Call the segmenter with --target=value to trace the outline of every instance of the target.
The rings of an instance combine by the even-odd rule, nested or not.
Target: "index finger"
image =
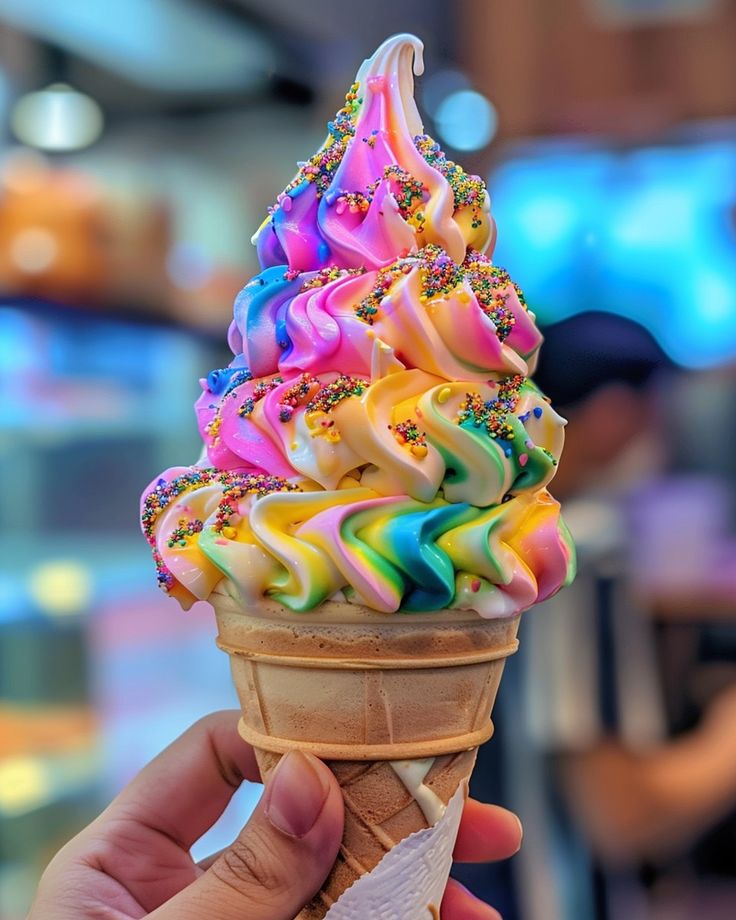
[[[499,806],[485,804],[470,798],[465,803],[454,851],[454,860],[462,862],[486,862],[508,858],[520,849],[522,838],[522,826],[517,816],[512,812]]]

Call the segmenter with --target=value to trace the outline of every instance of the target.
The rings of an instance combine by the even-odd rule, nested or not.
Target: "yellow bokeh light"
[[[38,807],[48,800],[51,789],[50,778],[47,770],[40,759],[28,756],[19,756],[0,761],[0,812],[11,815],[25,812]]]
[[[57,560],[39,565],[29,575],[29,588],[31,596],[43,612],[51,616],[66,616],[80,613],[88,606],[92,595],[92,581],[88,568],[72,560]]]

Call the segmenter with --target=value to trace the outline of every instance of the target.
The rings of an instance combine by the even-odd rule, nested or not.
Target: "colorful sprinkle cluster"
[[[505,270],[492,264],[486,257],[470,250],[464,263],[465,275],[483,310],[494,323],[499,341],[504,342],[512,330],[516,322],[516,318],[512,310],[507,305],[510,288],[514,289],[521,304],[526,308],[524,297],[520,289]]]
[[[400,259],[378,272],[372,290],[355,307],[356,316],[371,326],[377,317],[380,304],[387,295],[393,284],[403,276],[408,274],[416,267],[420,268],[422,287],[420,299],[424,302],[438,296],[451,293],[462,280],[463,270],[439,245],[429,244],[423,248]]]
[[[417,253],[421,266],[422,289],[421,300],[428,300],[438,296],[451,293],[462,280],[462,269],[441,247],[434,244],[429,244]]]
[[[337,113],[334,120],[328,123],[328,130],[330,134],[338,142],[345,141],[355,134],[355,122],[362,100],[359,94],[360,83],[356,82],[351,85],[345,97],[345,103]]]
[[[334,120],[328,123],[329,138],[327,144],[307,161],[300,163],[297,175],[279,197],[280,206],[288,211],[292,206],[288,193],[306,181],[315,185],[317,197],[321,197],[329,187],[335,172],[345,153],[348,144],[355,132],[355,120],[362,100],[359,96],[359,83],[354,83],[346,95],[345,104],[337,113]]]
[[[365,272],[365,268],[342,269],[334,264],[323,268],[318,271],[315,276],[304,282],[300,288],[300,292],[307,290],[320,288],[342,277],[353,275],[359,275]]]
[[[324,286],[340,278],[345,272],[335,264],[320,269],[314,277],[309,279],[301,285],[300,292],[310,289],[319,288]]]
[[[175,584],[175,578],[166,565],[158,549],[154,546],[152,551],[156,572],[157,582],[160,589],[168,593],[172,590]]]
[[[368,386],[368,381],[359,378],[341,374],[336,380],[323,386],[309,402],[306,407],[306,413],[322,412],[327,413],[345,399],[355,396],[361,396]]]
[[[236,370],[228,369],[210,372],[207,379],[208,388],[215,393],[223,387],[223,381],[227,380],[219,405],[217,405],[215,415],[205,427],[206,434],[211,438],[213,445],[218,442],[222,421],[221,413],[224,400],[229,396],[235,396],[235,391],[239,386],[252,380],[253,376],[250,370],[246,368]],[[216,408],[212,404],[209,408]]]
[[[417,204],[423,202],[430,191],[409,173],[397,164],[391,164],[384,168],[383,177],[390,180],[392,184],[392,193],[397,203],[401,217],[421,229],[424,222],[424,214],[417,208]],[[352,213],[365,213],[369,208],[373,200],[375,191],[380,183],[380,178],[368,185],[365,192],[341,190],[336,200],[336,213],[341,214],[347,210]]]
[[[419,135],[414,138],[414,143],[419,152],[428,163],[445,177],[453,191],[454,203],[456,210],[469,205],[473,210],[472,228],[478,228],[481,224],[481,210],[485,199],[486,187],[482,179],[478,176],[467,174],[459,164],[449,160],[436,142],[427,135]]]
[[[186,492],[198,489],[215,482],[226,484],[228,480],[233,474],[219,471],[213,468],[195,468],[167,482],[164,478],[158,480],[156,487],[147,494],[145,498],[141,517],[144,534],[150,545],[155,545],[155,524],[160,516],[174,499]]]
[[[228,383],[222,398],[228,397],[235,389],[254,378],[251,372],[248,368],[243,368],[236,371],[233,374]]]
[[[211,526],[215,532],[220,533],[227,539],[235,539],[236,531],[232,526],[231,519],[238,511],[238,502],[248,495],[264,496],[273,492],[287,492],[302,491],[299,487],[280,477],[265,474],[243,473],[235,475],[231,481],[225,487],[215,515],[215,523]]]
[[[459,407],[457,421],[459,425],[469,422],[476,428],[484,428],[491,438],[509,441],[514,439],[513,429],[507,418],[514,411],[519,401],[519,392],[525,378],[521,375],[514,375],[502,379],[498,384],[498,394],[490,400],[485,400],[477,393],[468,393]]]
[[[402,276],[408,274],[416,264],[416,256],[409,258],[400,259],[396,262],[379,270],[372,289],[355,307],[355,312],[358,317],[369,325],[373,325],[378,313],[380,304],[396,280]]]
[[[486,272],[490,272],[495,280],[495,284],[500,287],[511,286],[514,290],[520,303],[525,310],[528,310],[528,304],[521,288],[511,277],[505,269],[494,265],[491,261],[488,256],[473,249],[469,249],[464,262],[464,268],[469,271]]]
[[[303,373],[292,386],[288,388],[282,396],[279,405],[279,419],[283,424],[290,421],[297,406],[314,393],[314,388],[319,386],[319,381],[309,373]]]
[[[285,382],[279,374],[277,376],[269,380],[260,380],[254,387],[251,395],[245,398],[238,410],[238,415],[242,418],[249,416],[253,411],[257,402],[264,398],[267,394]]]
[[[424,214],[417,210],[417,204],[423,202],[430,191],[409,173],[397,164],[391,164],[384,167],[383,178],[391,180],[391,191],[397,203],[401,217],[421,228],[424,222]],[[336,200],[336,213],[341,214],[347,210],[352,213],[365,213],[369,208],[373,200],[375,191],[381,180],[377,179],[368,185],[365,192],[341,190]]]
[[[330,411],[347,398],[362,395],[368,386],[368,381],[346,375],[341,375],[332,382],[321,387],[306,406],[305,419],[307,425],[311,430],[311,437],[322,437],[333,444],[342,440],[339,431],[335,425],[334,419],[329,416]]]
[[[152,549],[157,572],[157,580],[160,587],[167,592],[173,588],[175,579],[165,564],[156,546],[155,527],[158,520],[170,503],[186,492],[198,489],[216,482],[225,485],[229,484],[236,474],[211,468],[196,468],[167,482],[164,478],[159,480],[155,488],[145,496],[141,517],[142,529],[147,540]]]
[[[205,430],[208,436],[211,438],[213,445],[217,443],[219,439],[219,434],[222,423],[219,407],[214,417],[206,426]]]
[[[400,444],[408,446],[412,454],[420,459],[426,456],[428,452],[426,434],[419,430],[415,422],[411,420],[408,420],[389,427]]]
[[[189,521],[185,518],[180,518],[176,529],[171,533],[167,542],[168,547],[172,548],[178,544],[181,547],[186,547],[189,538],[201,532],[203,528],[203,522],[199,519],[194,519]]]
[[[213,394],[226,396],[234,389],[242,383],[253,378],[249,368],[242,368],[236,369],[229,367],[228,368],[216,369],[212,371],[207,375],[206,382],[208,390]]]
[[[351,213],[365,213],[369,208],[372,198],[359,192],[343,191],[337,199],[336,204],[336,213],[341,214],[347,210]]]
[[[392,181],[392,192],[398,205],[401,216],[406,220],[413,215],[416,221],[415,207],[418,202],[423,202],[429,191],[426,186],[397,164],[384,167],[384,177]],[[423,215],[421,220],[423,224]]]

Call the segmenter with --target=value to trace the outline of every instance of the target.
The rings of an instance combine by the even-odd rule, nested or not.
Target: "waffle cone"
[[[299,914],[297,920],[322,920],[330,908],[361,876],[374,870],[391,849],[409,836],[430,826],[429,821],[387,761],[327,761],[341,788],[345,805],[345,824],[342,844],[336,861],[323,887]],[[466,788],[476,757],[475,749],[457,754],[443,755],[436,759],[424,782],[446,806],[458,788]],[[257,757],[262,774],[266,780],[282,755],[257,750]],[[439,903],[435,903],[437,914],[439,918]]]
[[[219,628],[218,645],[230,654],[232,672],[243,713],[239,728],[244,738],[254,746],[265,781],[284,752],[295,748],[313,753],[326,761],[341,786],[346,809],[345,832],[339,856],[322,890],[301,912],[297,920],[313,920],[340,915],[338,900],[361,876],[377,873],[385,855],[411,836],[431,827],[438,821],[427,801],[445,807],[456,794],[465,794],[479,744],[492,735],[491,713],[506,657],[516,651],[518,619],[483,620],[472,612],[444,611],[421,614],[384,614],[349,603],[327,602],[310,614],[295,614],[267,601],[256,610],[246,610],[223,593],[214,603]],[[435,917],[439,917],[439,896],[449,871],[450,842],[445,865],[435,867],[442,878],[421,879],[405,896],[416,903],[397,905],[397,918],[433,917],[428,891],[433,891]],[[395,767],[397,761],[433,758],[423,781],[424,801],[406,786]]]

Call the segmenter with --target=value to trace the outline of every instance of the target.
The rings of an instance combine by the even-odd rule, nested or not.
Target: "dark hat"
[[[657,370],[673,365],[650,333],[638,323],[615,314],[600,312],[586,312],[542,328],[544,340],[541,348],[538,367],[533,378],[543,392],[550,397],[556,407],[565,407],[581,401],[603,386],[613,383],[624,383],[636,389],[643,389]]]

